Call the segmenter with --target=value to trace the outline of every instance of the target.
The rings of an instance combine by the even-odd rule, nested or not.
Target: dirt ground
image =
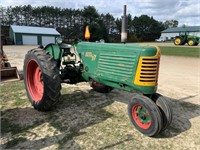
[[[22,148],[27,149],[137,149],[159,149],[196,150],[200,149],[200,65],[200,59],[197,58],[166,56],[161,56],[161,61],[159,73],[159,81],[158,92],[165,96],[171,103],[173,111],[173,121],[169,128],[164,131],[157,138],[149,138],[139,133],[131,124],[127,115],[127,104],[128,102],[134,94],[123,91],[115,90],[108,94],[100,94],[90,90],[91,89],[87,83],[83,83],[76,85],[69,85],[63,84],[63,93],[65,93],[62,99],[71,99],[73,102],[69,104],[62,101],[57,110],[49,113],[55,118],[54,122],[47,121],[46,113],[36,112],[28,103],[25,108],[16,108],[9,109],[5,106],[3,110],[4,117],[10,118],[8,117],[13,113],[17,115],[17,124],[23,126],[42,120],[42,123],[36,126],[32,126],[24,133],[23,131],[24,136],[20,136],[23,140],[10,148],[18,149]],[[36,46],[4,46],[4,50],[8,57],[12,66],[17,66],[20,72],[23,68],[23,60],[26,52]],[[5,149],[7,143],[12,139],[11,133],[6,133],[1,139],[1,143]],[[26,95],[24,90],[20,90],[23,98],[27,100]],[[71,93],[67,95],[67,90],[71,90]],[[80,100],[72,100],[75,96]],[[75,93],[79,90],[79,94]],[[60,126],[55,123],[60,123]]]

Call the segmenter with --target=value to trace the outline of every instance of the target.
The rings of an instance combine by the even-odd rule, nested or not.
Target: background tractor
[[[185,45],[186,42],[189,46],[197,46],[198,45],[200,41],[200,37],[194,36],[193,35],[189,35],[189,33],[187,32],[181,32],[178,37],[177,35],[174,40],[174,44],[177,45]]]
[[[74,46],[62,43],[62,39],[57,39],[57,44],[49,44],[43,48],[32,49],[26,54],[24,62],[24,82],[28,97],[33,106],[36,110],[43,111],[49,110],[54,107],[57,102],[59,101],[62,82],[70,84],[75,84],[81,82],[89,82],[92,88],[97,92],[106,93],[110,92],[113,88],[140,93],[132,98],[128,106],[128,114],[133,125],[142,133],[148,136],[155,136],[161,131],[165,130],[170,124],[172,120],[172,111],[167,100],[160,94],[156,93],[157,87],[160,55],[160,51],[158,47],[123,44],[111,44],[99,42],[100,43],[84,42],[80,42]]]

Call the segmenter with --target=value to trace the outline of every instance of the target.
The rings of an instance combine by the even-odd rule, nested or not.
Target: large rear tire
[[[174,41],[174,44],[177,45],[184,45],[185,43],[183,39],[183,38],[180,37],[176,37]]]
[[[31,103],[36,110],[43,111],[50,110],[59,100],[61,93],[60,95],[61,85],[61,81],[59,75],[59,68],[57,68],[56,63],[52,56],[48,54],[49,53],[43,50],[41,50],[35,49],[28,52],[25,57],[24,64],[24,80],[26,91],[27,91],[27,95]]]
[[[149,98],[145,96],[135,96],[137,97],[133,97],[131,101],[128,105],[128,114],[131,121],[135,128],[145,135],[150,136],[154,136],[158,134],[161,130],[163,125],[162,115],[159,109],[153,101]]]

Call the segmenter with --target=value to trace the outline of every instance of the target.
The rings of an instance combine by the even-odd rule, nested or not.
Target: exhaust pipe
[[[121,34],[121,41],[122,43],[126,43],[127,39],[127,23],[126,10],[126,5],[124,5],[124,10],[122,18]]]

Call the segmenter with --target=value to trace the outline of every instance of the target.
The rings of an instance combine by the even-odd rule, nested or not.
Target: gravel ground
[[[6,106],[3,107],[2,111],[4,115],[3,117],[8,118],[15,114],[15,118],[14,122],[19,126],[24,128],[25,131],[12,135],[11,133],[7,133],[1,138],[1,142],[4,146],[16,136],[22,138],[22,141],[14,144],[13,149],[137,149],[159,149],[196,150],[200,149],[200,63],[200,59],[198,58],[179,57],[167,56],[162,56],[161,60],[159,76],[159,85],[158,92],[165,96],[171,103],[173,111],[173,121],[169,128],[155,138],[150,138],[143,135],[134,129],[129,120],[127,114],[127,105],[128,101],[133,95],[133,93],[115,90],[108,94],[100,94],[90,90],[91,89],[87,83],[83,83],[76,85],[69,85],[63,84],[62,97],[63,100],[71,99],[70,103],[62,101],[56,110],[52,112],[43,113],[35,111],[30,105],[26,103],[23,108],[14,106],[10,108]],[[23,61],[25,53],[36,46],[5,46],[4,49],[9,59],[12,66],[17,66],[20,72],[22,71]],[[18,90],[22,100],[28,101],[23,86]],[[51,119],[49,119],[47,114],[51,114]],[[27,125],[31,125],[31,128],[27,129]],[[32,125],[37,122],[34,126]]]

